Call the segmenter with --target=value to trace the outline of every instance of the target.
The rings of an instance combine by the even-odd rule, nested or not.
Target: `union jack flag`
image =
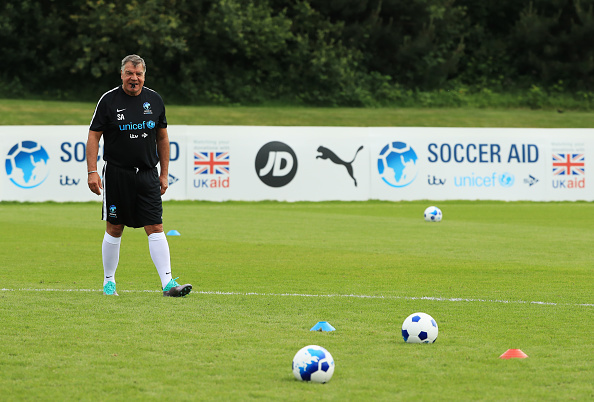
[[[230,174],[230,163],[229,152],[194,152],[194,174]]]
[[[567,154],[553,153],[553,175],[585,175],[585,154]]]

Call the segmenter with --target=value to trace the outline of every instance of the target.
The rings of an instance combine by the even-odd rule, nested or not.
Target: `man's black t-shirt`
[[[90,130],[94,131],[103,132],[104,144],[104,160],[124,168],[138,168],[144,170],[154,168],[159,160],[157,155],[156,138],[157,128],[163,128],[167,127],[164,102],[158,93],[144,86],[139,96],[131,96],[125,93],[121,85],[103,94],[98,103],[90,125]]]

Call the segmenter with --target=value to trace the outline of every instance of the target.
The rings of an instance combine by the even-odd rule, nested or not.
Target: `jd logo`
[[[281,187],[286,185],[291,182],[295,175],[297,170],[297,158],[295,152],[287,145],[281,142],[274,141],[266,144],[259,150],[256,156],[255,165],[256,172],[261,181],[265,184],[272,187]]]
[[[357,182],[355,178],[352,165],[355,160],[357,155],[364,147],[360,146],[356,152],[353,158],[350,162],[346,162],[337,156],[334,152],[327,148],[323,146],[319,146],[317,150],[320,154],[316,156],[316,159],[320,158],[323,159],[328,159],[335,164],[342,165],[346,168],[348,173],[353,180],[355,186],[357,186]]]

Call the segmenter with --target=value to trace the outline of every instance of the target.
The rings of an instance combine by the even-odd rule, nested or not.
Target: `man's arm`
[[[101,195],[102,185],[100,176],[97,170],[97,160],[99,148],[99,141],[102,135],[102,132],[99,132],[90,130],[88,136],[86,148],[87,172],[93,172],[88,174],[88,185],[91,191],[97,195]]]
[[[167,128],[157,128],[157,151],[159,159],[160,167],[160,174],[159,178],[161,187],[161,196],[165,193],[168,188],[168,169],[170,157],[170,147]]]

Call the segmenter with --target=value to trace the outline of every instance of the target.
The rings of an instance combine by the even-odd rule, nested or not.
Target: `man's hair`
[[[131,62],[135,68],[137,65],[142,64],[144,72],[146,73],[146,65],[144,60],[139,56],[135,54],[134,54],[126,56],[123,60],[122,58],[121,66],[121,70],[123,73],[126,63]]]

